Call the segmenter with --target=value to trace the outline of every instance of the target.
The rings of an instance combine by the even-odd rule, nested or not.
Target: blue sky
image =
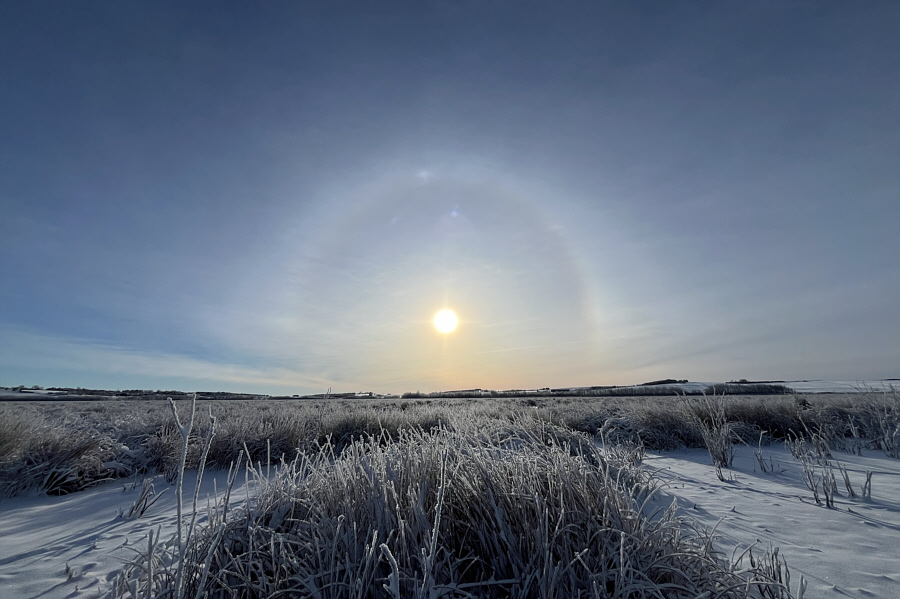
[[[122,388],[170,388],[285,393],[367,390],[386,392],[634,383],[655,379],[869,379],[900,376],[900,4],[890,2],[548,3],[477,2],[203,4],[203,3],[4,3],[0,15],[0,383]],[[439,334],[430,321],[441,308],[453,308],[461,324],[452,334]]]

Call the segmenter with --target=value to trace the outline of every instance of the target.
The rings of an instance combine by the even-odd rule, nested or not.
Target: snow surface
[[[0,598],[94,598],[110,587],[108,583],[123,566],[123,562],[132,558],[136,549],[146,549],[148,532],[159,529],[164,541],[174,536],[177,510],[175,487],[168,484],[161,475],[154,478],[155,491],[162,495],[141,519],[118,518],[118,510],[128,510],[140,495],[141,484],[117,482],[61,497],[39,496],[21,496],[0,502]],[[227,471],[206,471],[202,481],[198,513],[204,514],[208,499],[214,499],[214,489],[221,495],[227,480]],[[184,504],[186,511],[191,507],[197,472],[185,472]],[[239,476],[232,494],[232,503],[237,505],[247,496],[244,476]]]
[[[886,380],[854,381],[821,381],[817,380],[805,381],[789,381],[783,384],[789,387],[797,393],[848,393],[873,391],[878,392],[889,392],[893,390],[900,391],[900,380],[896,379],[888,379]]]
[[[677,500],[682,513],[710,529],[716,526],[716,549],[729,556],[756,543],[762,550],[770,544],[779,548],[790,569],[794,592],[802,575],[808,581],[807,598],[847,597],[897,599],[900,595],[900,460],[888,458],[882,452],[866,451],[862,457],[836,451],[833,457],[847,468],[854,488],[860,493],[866,470],[872,471],[872,499],[848,499],[839,474],[840,495],[833,510],[816,504],[804,484],[802,467],[780,443],[762,447],[762,454],[777,467],[774,473],[760,473],[752,447],[737,446],[734,467],[723,472],[734,480],[719,482],[705,449],[648,454],[644,463],[664,485],[657,500],[658,508]],[[175,492],[161,477],[155,478],[156,490],[169,489],[141,520],[117,518],[118,508],[127,510],[138,496],[141,487],[124,489],[121,481],[63,497],[31,496],[0,501],[0,598],[54,598],[97,597],[135,549],[145,546],[148,532],[160,527],[164,540],[174,532]],[[214,480],[219,491],[224,487],[225,472],[206,473],[201,488],[201,498],[212,495]],[[189,506],[196,474],[185,474],[185,503]],[[233,501],[248,497],[246,487],[233,491]]]
[[[718,480],[708,452],[704,449],[648,454],[643,464],[665,484],[659,504],[667,505],[674,498],[681,508],[681,513],[715,530],[717,548],[730,556],[735,549],[741,551],[755,543],[762,549],[771,546],[778,547],[790,570],[792,591],[796,592],[801,575],[807,580],[806,598],[846,597],[900,599],[900,460],[886,457],[882,452],[864,451],[862,457],[835,450],[832,461],[840,493],[832,510],[814,503],[812,492],[803,483],[803,468],[781,443],[761,447],[762,456],[776,467],[774,472],[761,473],[752,447],[737,446],[733,467],[722,471],[728,482]],[[835,463],[840,462],[848,471],[852,487],[860,496],[866,470],[873,471],[871,499],[849,498]]]

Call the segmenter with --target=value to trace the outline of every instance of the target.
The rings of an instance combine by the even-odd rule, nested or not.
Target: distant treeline
[[[64,392],[68,394],[81,395],[115,396],[124,397],[143,397],[153,395],[166,395],[170,396],[181,395],[188,395],[185,392],[172,390],[144,390],[140,389],[120,390],[112,390],[88,389],[79,387],[73,388],[49,387],[45,390],[50,391]]]
[[[95,398],[120,399],[138,399],[147,400],[172,398],[177,400],[190,398],[194,393],[175,390],[145,390],[141,389],[109,390],[97,389],[49,387],[45,389],[37,386],[26,388],[20,386],[12,388],[12,390],[23,391],[30,391],[39,395],[42,391],[48,394],[52,393],[54,398],[63,400],[67,398],[74,399],[89,397]],[[224,392],[197,392],[198,399],[215,400],[261,399],[269,397],[267,395]]]
[[[642,386],[614,387],[548,388],[533,390],[514,389],[501,391],[477,389],[431,392],[405,392],[401,397],[405,399],[428,398],[522,397],[526,396],[547,397],[571,397],[575,396],[594,397],[609,396],[613,397],[628,396],[719,395],[777,395],[792,394],[793,390],[784,385],[769,383],[751,383],[731,382],[711,385],[699,390],[690,390],[675,386],[674,384],[687,381],[656,381]]]
[[[499,390],[474,389],[428,392],[408,392],[399,397],[404,399],[463,398],[569,397],[596,397],[700,395],[775,395],[792,394],[793,390],[777,382],[753,381],[740,380],[706,386],[702,389],[681,387],[687,380],[665,379],[632,386],[600,386],[565,388],[518,389]],[[173,390],[101,390],[97,389],[49,387],[45,389],[35,386],[30,388],[19,386],[10,390],[31,392],[37,395],[52,394],[55,400],[73,400],[90,398],[101,399],[122,399],[163,400],[169,397],[177,400],[189,398],[191,393]],[[309,395],[277,396],[224,392],[197,392],[198,400],[256,400],[269,399],[276,400],[295,399],[336,400],[396,398],[397,396],[369,392],[329,393]]]

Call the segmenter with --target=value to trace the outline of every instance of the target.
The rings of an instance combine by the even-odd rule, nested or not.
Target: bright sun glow
[[[457,327],[458,320],[455,314],[450,310],[445,309],[437,313],[433,321],[436,328],[443,333],[450,333]]]

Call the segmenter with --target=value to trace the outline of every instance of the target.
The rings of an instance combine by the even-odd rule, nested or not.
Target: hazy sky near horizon
[[[0,384],[299,393],[370,390],[379,392],[637,383],[658,378],[858,380],[900,376],[900,22],[900,2],[488,2],[227,3],[3,2],[0,18]],[[455,310],[460,326],[451,334],[439,334],[430,321],[442,307]]]

